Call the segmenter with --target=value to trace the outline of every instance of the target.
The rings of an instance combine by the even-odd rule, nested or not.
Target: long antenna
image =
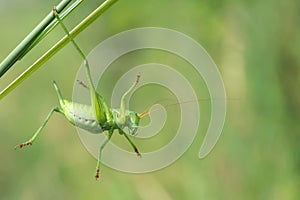
[[[163,105],[164,109],[165,108],[177,105],[183,104],[190,103],[198,101],[198,102],[201,101],[213,100],[217,100],[219,99],[204,98],[200,98],[202,99],[191,100],[179,102],[168,104],[167,105]],[[151,113],[156,112],[162,109],[163,108],[159,108],[154,110],[150,112],[151,107],[161,101],[163,101],[163,100],[159,100],[153,103],[149,106],[141,113],[139,115],[140,118],[142,118],[150,114]],[[231,98],[229,99],[225,99],[228,100],[240,100],[237,98]],[[163,99],[165,100],[167,99]],[[221,98],[220,100],[222,100]]]

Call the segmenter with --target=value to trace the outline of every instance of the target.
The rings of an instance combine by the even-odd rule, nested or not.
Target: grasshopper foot
[[[30,145],[31,146],[32,145],[32,141],[27,141],[29,142],[22,143],[18,145],[17,145],[13,148],[16,150],[17,148],[21,148],[20,149],[26,146]]]
[[[96,170],[96,175],[94,176],[97,181],[99,178],[99,173],[100,171],[98,167]]]
[[[77,80],[77,83],[85,88],[89,89],[89,88],[83,81]]]
[[[141,155],[137,148],[135,146],[134,150],[137,155],[137,156],[141,158]]]

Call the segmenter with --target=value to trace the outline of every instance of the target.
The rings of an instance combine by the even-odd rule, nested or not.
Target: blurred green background
[[[55,114],[34,145],[21,151],[15,151],[13,147],[29,138],[39,126],[51,108],[59,104],[52,85],[54,79],[58,82],[65,97],[71,97],[75,76],[82,61],[73,47],[69,45],[61,51],[43,67],[0,102],[0,199],[166,199],[298,199],[300,195],[300,149],[299,145],[300,97],[298,89],[300,82],[300,16],[299,12],[300,2],[295,0],[259,0],[249,1],[227,0],[190,0],[186,1],[160,0],[143,1],[137,0],[121,0],[76,39],[85,52],[91,51],[98,43],[119,32],[137,27],[154,26],[169,28],[182,32],[193,38],[205,48],[217,64],[224,80],[228,98],[228,109],[226,122],[221,138],[212,152],[203,160],[198,160],[198,152],[209,122],[210,114],[210,102],[201,102],[201,117],[199,133],[188,151],[171,166],[155,172],[144,174],[126,174],[103,166],[100,182],[93,179],[96,161],[84,148],[74,128],[60,115]],[[59,1],[18,0],[14,1],[2,0],[0,4],[0,61],[4,58],[32,29],[51,9]],[[108,72],[99,88],[108,98],[115,82],[129,68],[145,62],[155,62],[169,65],[177,69],[189,79],[197,92],[199,98],[208,97],[203,80],[186,67],[187,63],[165,52],[147,50],[128,54],[113,64],[112,72]],[[28,66],[64,34],[58,27],[52,34],[0,79],[1,89]],[[150,151],[153,146],[157,148],[171,139],[170,134],[174,134],[178,108],[169,109],[173,117],[157,139],[135,141],[142,152]],[[131,102],[133,109],[140,111],[159,97],[172,95],[158,87],[151,87],[138,91]],[[87,1],[66,19],[66,25],[71,28],[102,2]],[[120,138],[115,136],[114,140],[118,143]],[[124,147],[129,149],[128,144],[124,142]]]

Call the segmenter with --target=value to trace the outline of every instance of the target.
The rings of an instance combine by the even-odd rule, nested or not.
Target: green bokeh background
[[[299,0],[261,0],[249,1],[227,0],[189,0],[185,1],[163,0],[142,1],[138,0],[121,0],[76,39],[85,52],[91,51],[98,43],[119,32],[137,27],[154,26],[169,28],[185,33],[197,41],[207,50],[218,66],[224,80],[228,98],[228,109],[226,121],[222,135],[214,150],[203,160],[198,160],[198,152],[209,122],[210,114],[210,102],[201,102],[201,117],[199,133],[192,145],[184,155],[171,166],[155,172],[144,174],[127,174],[103,166],[100,182],[93,179],[96,161],[85,149],[81,143],[76,131],[61,115],[56,115],[52,118],[39,139],[32,147],[17,151],[13,149],[15,145],[29,138],[39,126],[51,108],[57,105],[58,101],[52,85],[54,78],[59,84],[65,97],[71,97],[75,76],[82,61],[73,47],[69,45],[61,51],[32,76],[0,102],[0,199],[167,199],[297,199],[300,195],[300,149],[299,145],[300,97],[298,89],[300,82],[300,27]],[[2,0],[0,4],[0,61],[4,58],[32,29],[51,9],[59,1],[18,0],[14,1]],[[209,96],[201,77],[197,77],[191,67],[181,59],[165,52],[146,50],[131,53],[122,57],[111,66],[98,88],[108,99],[114,84],[122,74],[132,67],[147,62],[155,62],[169,65],[178,70],[189,79],[197,92],[198,98],[205,98]],[[0,79],[1,89],[27,67],[64,34],[58,27],[52,34]],[[179,108],[175,106],[168,111],[172,117],[160,135],[149,140],[135,140],[141,151],[146,152],[162,146],[171,139],[175,132],[179,114]],[[157,86],[143,88],[135,93],[131,102],[132,109],[141,111],[153,101],[163,97],[174,98],[169,92]],[[66,19],[65,24],[71,28],[98,5],[99,1],[87,1]],[[114,137],[114,142],[129,150],[128,144],[119,137]]]

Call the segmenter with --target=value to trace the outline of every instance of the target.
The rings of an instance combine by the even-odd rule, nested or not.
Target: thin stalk
[[[1,91],[0,96],[0,100],[4,97],[14,89],[27,78],[37,70],[46,62],[51,58],[67,44],[70,42],[69,37],[65,36],[59,41],[50,49],[36,61],[25,71],[18,77],[12,82],[3,90]],[[99,17],[109,8],[115,3],[119,0],[107,0],[103,3],[95,10],[89,15],[79,24],[72,30],[70,32],[70,37],[75,38],[78,34],[84,30],[93,22]]]
[[[35,46],[43,39],[57,26],[58,22],[56,18],[55,18],[43,31],[36,39],[26,50],[22,55],[21,54],[18,60],[20,60]],[[63,19],[69,15],[75,8],[81,4],[84,0],[76,0],[74,3],[63,12],[60,15],[61,19]]]
[[[0,77],[16,62],[24,53],[27,49],[39,36],[44,30],[55,18],[52,12],[51,12],[41,21],[25,39],[3,60],[0,65]],[[62,0],[57,6],[58,13],[59,13],[73,0]]]

